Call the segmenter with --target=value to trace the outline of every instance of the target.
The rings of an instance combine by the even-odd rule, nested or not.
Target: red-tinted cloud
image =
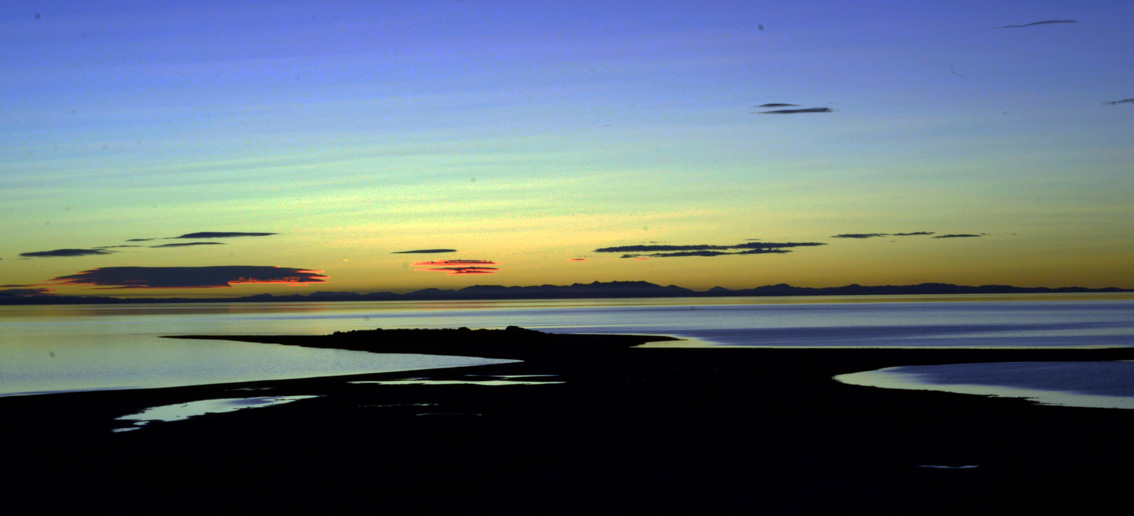
[[[414,267],[425,267],[421,269],[415,269],[416,272],[444,272],[451,275],[494,274],[499,272],[499,268],[491,267],[499,264],[489,260],[459,260],[440,260],[414,263]]]
[[[499,265],[498,263],[488,260],[471,260],[458,259],[454,260],[440,260],[421,262],[416,262],[412,265],[425,267],[432,266],[463,266],[467,265],[474,266]]]
[[[110,267],[87,270],[71,275],[58,277],[50,280],[49,285],[67,285],[130,289],[177,288],[213,288],[230,287],[237,284],[277,284],[300,285],[315,283],[325,283],[329,277],[316,270],[267,266],[214,266],[210,267]]]
[[[495,274],[499,272],[499,269],[490,267],[436,267],[438,268],[420,269],[416,271],[445,272],[449,275],[465,275],[488,274]]]

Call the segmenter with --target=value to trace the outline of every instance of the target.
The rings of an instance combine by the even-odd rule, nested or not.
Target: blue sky
[[[334,290],[383,290],[485,283],[485,278],[416,274],[402,249],[453,248],[461,258],[501,262],[493,283],[526,284],[641,279],[701,288],[786,282],[805,285],[934,281],[1133,287],[1130,264],[1132,104],[1105,104],[1133,96],[1129,26],[1134,5],[1123,2],[720,2],[465,2],[195,3],[183,6],[127,2],[48,2],[0,7],[0,214],[0,274],[8,284],[31,285],[101,267],[276,266],[325,271]],[[784,255],[629,260],[592,253],[596,248],[657,242],[673,245],[729,245],[749,239],[826,243]],[[207,231],[273,231],[274,237],[158,252],[130,248],[84,257],[28,258],[21,253],[118,245],[129,239]],[[907,232],[980,235],[966,239],[831,239],[834,234]],[[772,102],[831,108],[830,113],[767,116],[753,106]],[[1076,21],[998,29],[1047,20]]]

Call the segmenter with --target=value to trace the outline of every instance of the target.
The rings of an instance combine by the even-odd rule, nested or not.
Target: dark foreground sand
[[[648,340],[631,337],[543,337],[514,329],[509,335],[360,333],[327,337],[265,337],[262,341],[392,351],[411,346],[420,351],[524,359],[522,363],[420,372],[161,389],[0,398],[4,452],[0,464],[0,514],[246,514],[707,514],[711,512],[881,514],[960,514],[986,510],[1097,513],[1115,501],[1125,507],[1134,463],[1134,411],[1036,406],[1020,400],[847,386],[830,380],[833,375],[898,365],[1017,360],[1106,360],[1134,358],[1134,349],[1072,350],[730,349],[644,349],[627,347]],[[212,398],[313,394],[321,397],[278,406],[149,425],[137,431],[113,434],[114,418],[154,406]],[[501,386],[353,384],[349,381],[417,377],[452,379],[471,375],[556,375],[562,384]],[[980,467],[936,470],[922,465]]]

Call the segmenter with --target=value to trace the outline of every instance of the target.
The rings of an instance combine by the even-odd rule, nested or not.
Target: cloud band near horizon
[[[828,244],[816,242],[747,242],[742,244],[730,245],[639,245],[610,247],[595,249],[594,252],[603,253],[625,253],[620,258],[663,257],[712,257],[726,255],[779,254],[791,252],[791,248],[802,247],[822,246]]]
[[[174,237],[170,237],[170,239],[190,239],[213,238],[253,237],[270,236],[275,235],[278,233],[266,232],[197,232],[193,233],[189,233]]]
[[[391,252],[391,254],[438,254],[453,253],[458,251],[455,249],[440,248],[436,249],[423,249]]]
[[[49,281],[47,286],[59,286],[64,285],[124,289],[199,288],[222,288],[240,284],[277,284],[300,285],[327,282],[328,276],[317,270],[268,266],[208,266],[204,267],[109,267],[86,270],[72,275],[56,277]]]
[[[413,265],[420,268],[415,270],[415,272],[443,272],[449,275],[467,275],[494,274],[499,272],[499,268],[494,267],[500,263],[489,260],[472,260],[459,259],[455,260],[440,260],[421,262],[415,262]]]
[[[113,254],[113,252],[100,249],[85,249],[68,248],[45,251],[21,253],[19,256],[28,258],[41,257],[72,257],[98,255],[104,255]]]

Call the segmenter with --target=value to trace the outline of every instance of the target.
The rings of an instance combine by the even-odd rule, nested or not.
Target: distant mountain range
[[[969,294],[1113,293],[1134,291],[1129,289],[1111,288],[1094,289],[1079,287],[1048,288],[1044,287],[1020,287],[1001,285],[967,286],[937,283],[897,286],[866,286],[854,284],[838,287],[810,288],[780,284],[737,290],[715,287],[706,291],[696,291],[676,286],[662,286],[642,281],[624,282],[617,281],[561,286],[550,285],[515,287],[480,285],[454,290],[446,290],[433,288],[404,293],[379,292],[373,293],[316,292],[309,294],[278,295],[264,294],[234,298],[120,298],[89,296],[67,296],[48,294],[27,295],[22,293],[0,291],[0,305],[33,304],[100,304],[155,303],[254,302],[399,301],[549,299],[614,298],[684,298],[739,297],[826,296],[912,295]]]

